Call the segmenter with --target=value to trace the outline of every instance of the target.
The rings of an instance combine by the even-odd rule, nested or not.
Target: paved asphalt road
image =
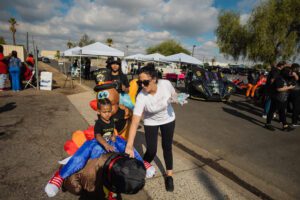
[[[274,133],[263,128],[265,120],[261,118],[261,109],[247,102],[243,98],[233,95],[231,103],[206,102],[194,100],[189,100],[189,104],[182,106],[174,106],[177,117],[176,124],[176,133],[193,143],[220,157],[234,165],[265,181],[274,185],[300,200],[300,161],[299,157],[300,151],[300,127],[289,134],[278,129]],[[277,128],[281,127],[279,123],[275,121],[273,123]]]
[[[261,109],[245,101],[244,97],[234,95],[230,103],[210,102],[199,101],[190,99],[188,104],[182,107],[177,105],[174,106],[177,118],[176,121],[176,134],[218,156],[239,168],[259,178],[269,184],[274,185],[297,199],[300,199],[300,160],[299,156],[300,152],[300,128],[288,133],[281,131],[279,122],[274,120],[273,124],[278,128],[275,132],[271,132],[263,128],[265,120],[261,118]],[[85,84],[91,87],[94,86],[93,81],[86,81]]]

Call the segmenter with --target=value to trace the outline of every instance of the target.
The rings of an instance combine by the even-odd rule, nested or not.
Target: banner
[[[40,89],[43,90],[52,90],[52,72],[41,72],[40,81]]]

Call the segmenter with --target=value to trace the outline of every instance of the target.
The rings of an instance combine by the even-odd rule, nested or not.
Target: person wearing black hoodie
[[[273,114],[274,114],[276,110],[278,110],[280,122],[282,123],[282,130],[285,131],[289,131],[293,130],[293,128],[287,124],[286,117],[286,113],[287,101],[290,90],[294,88],[295,86],[291,84],[290,83],[292,72],[290,67],[285,67],[281,70],[280,74],[275,80],[272,84],[270,89],[271,91],[271,104],[270,109],[267,116],[267,121],[265,125],[265,128],[269,130],[274,131],[275,129],[271,124],[271,122],[273,118]]]
[[[300,125],[298,122],[299,115],[300,111],[300,65],[296,63],[295,63],[291,65],[292,75],[292,84],[296,87],[292,89],[290,94],[290,98],[292,105],[292,125],[293,127],[297,127],[300,126]]]

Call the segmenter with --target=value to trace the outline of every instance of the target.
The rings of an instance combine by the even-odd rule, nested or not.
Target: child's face
[[[98,109],[98,113],[103,120],[109,121],[112,115],[112,106],[110,105],[101,105],[100,109]]]

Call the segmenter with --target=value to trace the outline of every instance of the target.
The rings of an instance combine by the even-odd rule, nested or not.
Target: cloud
[[[13,0],[5,1],[5,3],[1,0],[0,3],[0,9],[2,10],[6,9],[13,10],[15,16],[11,16],[17,18],[18,18],[23,21],[32,23],[41,22],[53,17],[54,16],[61,15],[61,9],[63,9],[66,5],[59,0],[51,0],[51,4],[49,1],[45,0]],[[6,17],[9,18],[9,15]]]
[[[158,4],[155,9],[152,10],[152,12],[147,13],[144,19],[144,23],[149,24],[152,28],[162,30],[167,30],[183,36],[196,36],[201,34],[207,32],[214,30],[217,24],[218,10],[214,7],[212,5],[213,2],[209,0],[198,2],[200,1],[194,0],[183,1],[179,0],[170,1]]]
[[[126,31],[137,28],[140,23],[141,16],[137,15],[136,16],[132,16],[120,8],[113,7],[109,7],[100,3],[99,1],[91,2],[87,3],[86,1],[82,0],[77,0],[74,6],[69,10],[67,14],[64,18],[65,24],[72,24],[78,26],[78,28],[82,30],[105,31]]]
[[[242,25],[245,25],[247,22],[250,16],[250,14],[242,14],[240,17],[240,21]]]
[[[16,37],[18,43],[25,43],[26,36],[26,32],[29,32],[30,40],[32,35],[41,49],[58,49],[62,50],[66,48],[66,43],[70,40],[76,43],[85,32],[92,39],[102,42],[111,37],[114,41],[114,47],[119,48],[124,51],[128,44],[130,53],[144,53],[145,48],[159,43],[164,40],[172,38],[180,41],[191,36],[196,36],[200,39],[202,33],[211,31],[216,27],[218,10],[212,6],[212,0],[199,1],[195,0],[188,0],[184,2],[177,0],[168,1],[162,0],[129,0],[125,1],[113,0],[96,0],[92,1],[80,0],[67,1],[57,0],[48,1],[42,0],[16,0],[6,1],[0,0],[0,23],[6,25],[0,27],[1,33],[7,41],[11,42],[11,34],[9,31],[6,16],[16,17],[18,23]],[[205,40],[198,39],[204,42]]]

